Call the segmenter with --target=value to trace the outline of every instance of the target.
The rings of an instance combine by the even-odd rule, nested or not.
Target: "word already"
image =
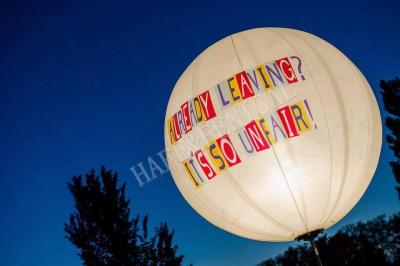
[[[276,111],[278,118],[271,114],[268,121],[263,117],[256,120],[253,120],[244,126],[244,128],[238,131],[238,135],[247,153],[259,152],[268,149],[278,141],[278,139],[284,139],[296,137],[303,133],[308,131],[313,128],[317,128],[316,124],[312,124],[313,118],[308,102],[306,100],[302,101],[299,101],[294,104],[282,107]]]
[[[191,131],[194,126],[198,123],[202,121],[207,121],[211,119],[216,116],[216,114],[209,90],[208,90],[188,101],[184,102],[181,106],[180,110],[173,115],[168,121],[168,128],[171,144],[175,144],[183,135]]]
[[[296,71],[301,79],[306,80],[301,70],[301,59],[296,56],[291,56],[262,64],[254,68],[238,73],[216,85],[213,89],[219,100],[219,102],[222,107],[226,107],[251,97],[262,92],[268,92],[277,87],[281,87],[298,82],[298,78],[295,73]],[[294,69],[290,60],[294,60],[297,66],[297,70]]]
[[[226,134],[221,137],[209,143],[205,146],[204,151],[206,152],[207,156],[204,154],[203,150],[200,149],[193,153],[191,157],[183,161],[183,165],[188,176],[189,176],[196,188],[200,187],[207,182],[206,179],[210,180],[218,174],[231,167],[241,162],[241,160],[234,147],[228,135]]]

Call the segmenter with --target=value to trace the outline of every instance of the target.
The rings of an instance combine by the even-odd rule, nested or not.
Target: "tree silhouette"
[[[67,239],[73,243],[80,251],[79,255],[86,266],[129,266],[133,265],[148,266],[180,266],[184,257],[176,255],[177,246],[172,243],[174,231],[170,231],[166,223],[162,223],[155,231],[152,237],[148,238],[148,216],[141,218],[137,215],[131,220],[130,215],[129,201],[125,197],[125,183],[118,188],[118,175],[102,167],[98,177],[93,169],[87,174],[84,182],[82,176],[74,176],[67,185],[75,201],[76,211],[70,215],[69,223],[64,224]]]
[[[390,132],[386,138],[389,144],[389,148],[393,151],[395,156],[395,160],[390,162],[391,168],[397,182],[396,191],[397,189],[399,200],[400,198],[400,79],[396,78],[388,81],[381,80],[380,84],[381,92],[383,99],[385,110],[390,114],[385,118],[386,125]]]
[[[331,236],[324,235],[316,241],[319,249],[322,262],[324,266],[367,266],[371,265],[388,266],[400,265],[400,214],[395,214],[388,219],[383,216],[379,216],[369,221],[346,226]],[[275,258],[269,259],[259,264],[259,266],[316,266],[310,245],[306,244],[302,244],[295,247],[289,247],[283,254],[279,255]]]

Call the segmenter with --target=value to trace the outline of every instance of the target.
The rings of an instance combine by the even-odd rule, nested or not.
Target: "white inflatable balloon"
[[[165,130],[165,141],[168,161],[173,178],[183,196],[196,211],[214,225],[237,235],[252,239],[272,241],[287,241],[314,230],[325,229],[333,225],[351,210],[366,190],[376,169],[381,147],[381,120],[377,103],[369,84],[354,64],[336,48],[314,35],[297,30],[278,28],[259,28],[238,33],[227,37],[210,46],[192,62],[177,82],[171,95],[166,113]]]

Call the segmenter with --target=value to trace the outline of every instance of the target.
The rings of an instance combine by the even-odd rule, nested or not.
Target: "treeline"
[[[331,236],[325,234],[316,240],[322,262],[324,266],[355,266],[368,265],[391,266],[400,265],[400,213],[396,213],[388,218],[384,216],[380,216],[368,221],[349,225],[344,227]],[[283,253],[274,258],[262,262],[257,266],[314,266],[316,265],[313,253],[310,245],[307,243],[298,245],[295,247],[290,247]]]

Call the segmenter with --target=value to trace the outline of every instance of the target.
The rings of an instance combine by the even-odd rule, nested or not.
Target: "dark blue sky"
[[[180,246],[179,251],[187,256],[185,262],[193,262],[197,265],[253,265],[284,250],[290,243],[264,243],[240,238],[216,228],[197,215],[183,199],[168,173],[140,189],[128,168],[163,148],[163,120],[168,98],[176,80],[192,60],[202,51],[216,41],[230,34],[251,28],[274,26],[294,28],[310,32],[327,40],[346,54],[362,71],[372,86],[383,111],[378,88],[379,80],[393,78],[400,73],[400,1],[331,1],[325,4],[301,1],[226,1],[222,2],[186,1],[181,2],[129,1],[90,2],[82,1],[0,1],[0,12],[0,222],[0,265],[25,266],[81,265],[75,249],[64,237],[63,226],[74,204],[65,186],[73,174],[82,174],[103,164],[119,172],[122,180],[128,183],[128,194],[135,212],[149,214],[152,225],[166,220],[176,231],[176,243]],[[384,141],[378,170],[367,192],[351,213],[328,232],[334,232],[339,226],[385,213],[390,214],[400,209],[394,187],[395,183],[388,164],[392,155]]]

